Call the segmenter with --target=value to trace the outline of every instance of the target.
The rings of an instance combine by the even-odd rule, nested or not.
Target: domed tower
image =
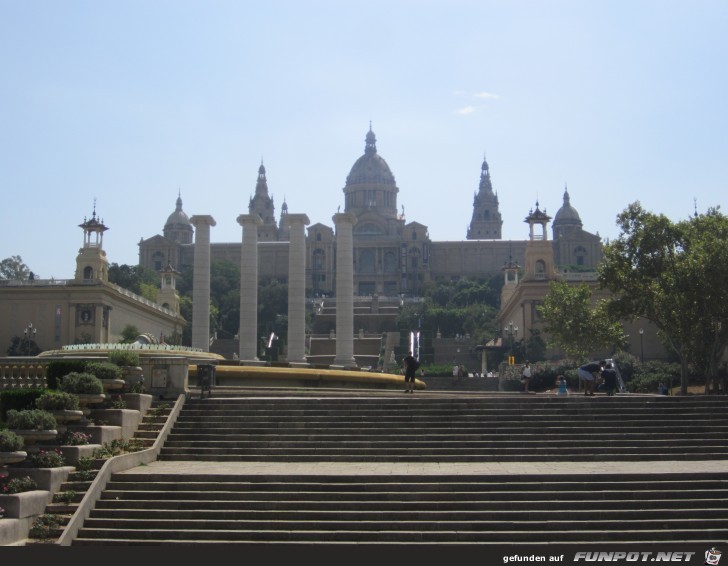
[[[255,191],[255,195],[249,200],[249,214],[254,214],[259,216],[263,222],[258,227],[258,241],[274,241],[278,239],[278,226],[275,220],[275,208],[273,199],[269,194],[265,168],[262,161],[258,171],[258,176]]]
[[[181,193],[178,193],[175,210],[168,218],[163,229],[163,236],[180,244],[191,244],[193,240],[193,234],[194,230],[187,215],[182,208],[182,204]]]
[[[281,209],[281,214],[278,225],[278,240],[283,241],[288,241],[290,238],[290,227],[288,221],[288,206],[284,198]]]
[[[586,268],[594,268],[603,257],[601,239],[598,235],[591,234],[583,230],[583,225],[578,212],[571,204],[568,191],[565,185],[562,207],[557,211],[552,225],[556,265],[568,270],[567,266],[577,266],[581,269]]]
[[[492,239],[501,239],[502,222],[497,195],[493,190],[487,160],[484,158],[481,168],[480,182],[478,191],[474,198],[472,219],[466,235],[468,240]]]
[[[563,200],[563,206],[557,211],[552,224],[553,236],[556,240],[561,236],[573,231],[582,229],[583,225],[577,210],[571,206],[568,190],[565,185]]]
[[[343,190],[345,195],[345,212],[354,213],[357,217],[368,212],[373,212],[383,217],[397,219],[397,194],[399,190],[396,184],[395,179],[387,163],[377,152],[375,134],[370,127],[365,139],[365,152],[353,165],[347,178],[346,185]]]

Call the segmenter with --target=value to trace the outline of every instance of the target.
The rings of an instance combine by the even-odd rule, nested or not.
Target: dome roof
[[[570,205],[570,199],[567,188],[565,188],[562,207],[556,213],[552,226],[554,227],[558,226],[573,225],[582,226],[582,222],[576,209]]]
[[[188,216],[182,209],[182,200],[180,195],[178,197],[175,210],[168,218],[164,227],[165,230],[176,228],[188,227],[192,230],[192,226]]]
[[[395,179],[388,165],[384,159],[377,154],[376,145],[376,139],[371,127],[366,137],[365,153],[354,164],[346,180],[346,185],[367,184],[388,185],[395,186]]]

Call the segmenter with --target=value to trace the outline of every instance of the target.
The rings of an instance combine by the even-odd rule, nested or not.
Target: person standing
[[[530,364],[528,360],[526,360],[524,365],[522,369],[522,382],[524,385],[524,392],[527,393],[529,392],[529,384],[531,377],[531,369]]]
[[[417,361],[413,356],[410,350],[407,355],[403,360],[405,377],[405,393],[413,393],[415,381],[415,377],[416,371],[419,365]]]
[[[584,383],[585,392],[584,396],[593,396],[595,387],[596,379],[595,374],[601,372],[605,364],[604,360],[599,362],[591,362],[580,367],[577,370],[579,376]]]
[[[605,388],[607,396],[614,396],[616,391],[617,383],[617,375],[612,363],[608,362],[605,367],[601,374],[604,381]]]

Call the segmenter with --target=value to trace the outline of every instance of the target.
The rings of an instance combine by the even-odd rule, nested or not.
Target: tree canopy
[[[609,303],[610,312],[620,317],[629,318],[644,317],[652,322],[665,342],[677,355],[681,363],[681,394],[687,394],[689,366],[705,371],[708,379],[717,376],[718,365],[728,344],[728,258],[728,220],[716,207],[683,221],[673,222],[663,215],[645,211],[639,202],[634,202],[617,217],[622,234],[604,247],[604,259],[599,268],[600,283],[614,294]]]
[[[549,339],[549,346],[563,351],[570,357],[583,361],[597,352],[622,346],[626,338],[620,323],[611,319],[607,311],[607,304],[605,300],[601,300],[594,304],[590,287],[585,283],[573,285],[563,281],[550,281],[549,290],[542,304],[536,307],[544,322],[544,329]]]
[[[34,278],[35,276],[19,255],[15,255],[0,261],[0,279],[7,280],[26,280]]]

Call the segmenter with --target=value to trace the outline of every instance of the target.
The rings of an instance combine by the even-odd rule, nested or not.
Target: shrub
[[[90,435],[79,431],[73,431],[67,430],[58,440],[60,445],[71,446],[89,445],[91,437]]]
[[[128,366],[136,367],[140,365],[140,357],[138,353],[130,350],[113,350],[109,352],[108,357],[109,362],[121,367]]]
[[[126,401],[124,400],[122,396],[117,394],[118,395],[113,395],[110,403],[110,407],[114,409],[126,409],[127,407]]]
[[[37,517],[33,523],[29,531],[29,537],[37,539],[46,539],[55,536],[54,532],[60,528],[61,523],[61,519],[59,516],[52,514],[44,514]]]
[[[24,443],[24,438],[10,430],[2,429],[0,432],[0,452],[16,452],[22,450]]]
[[[92,455],[94,458],[107,459],[119,455],[127,453],[136,452],[145,449],[145,445],[141,439],[133,438],[128,440],[124,439],[115,439],[109,442],[105,443],[94,451]]]
[[[88,361],[84,360],[51,360],[46,367],[46,380],[49,389],[57,389],[63,377],[73,372],[84,372]]]
[[[24,430],[55,430],[57,426],[56,420],[52,414],[46,411],[38,409],[29,409],[20,411],[13,410],[7,412],[7,419],[9,429]]]
[[[73,372],[66,375],[63,379],[59,387],[61,391],[77,394],[103,394],[104,391],[103,384],[96,376],[90,373],[83,373]]]
[[[43,394],[46,390],[38,388],[32,388],[28,389],[13,389],[0,392],[0,420],[5,420],[8,411],[14,409],[16,410],[31,409],[35,407],[35,400]]]
[[[62,492],[55,494],[54,498],[55,502],[63,503],[68,504],[72,503],[77,493],[75,490],[67,490]]]
[[[77,471],[95,471],[95,464],[94,457],[81,457],[78,461],[75,466]]]
[[[49,411],[57,411],[68,410],[72,411],[79,410],[79,401],[76,395],[64,392],[56,391],[43,394],[35,400],[36,407],[39,409]]]
[[[6,481],[2,486],[0,492],[4,494],[13,494],[36,490],[37,486],[36,482],[29,476],[25,476],[23,477],[16,477]]]
[[[28,460],[32,466],[40,468],[52,468],[61,467],[66,465],[65,458],[62,452],[56,448],[52,450],[42,450],[29,456]]]
[[[120,379],[122,376],[122,370],[118,365],[108,362],[94,362],[88,364],[85,371],[95,376],[100,379]]]

